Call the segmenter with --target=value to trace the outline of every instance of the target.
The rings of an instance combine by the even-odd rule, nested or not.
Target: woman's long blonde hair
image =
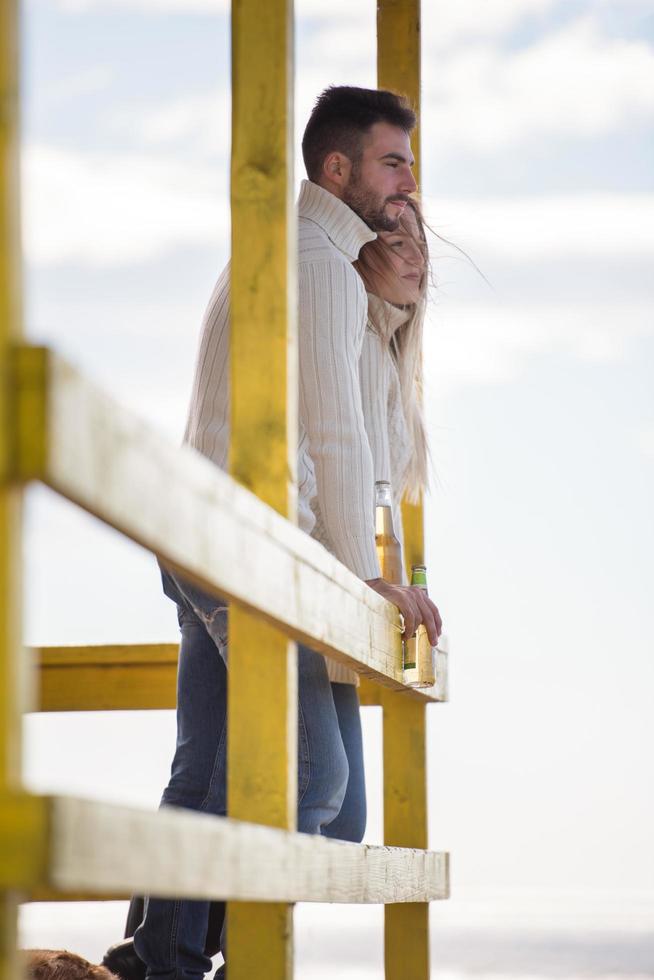
[[[373,312],[369,310],[369,322],[374,331],[388,344],[398,370],[403,410],[412,441],[413,451],[406,476],[405,486],[396,489],[405,495],[410,502],[417,503],[426,487],[429,456],[423,407],[422,341],[429,277],[429,259],[425,231],[425,225],[420,206],[414,199],[409,199],[408,204],[414,212],[419,234],[419,245],[425,256],[425,266],[420,285],[419,299],[412,307],[410,317],[391,334],[386,323],[377,321]],[[396,282],[397,275],[389,259],[390,248],[380,237],[363,246],[354,264],[369,293],[378,294],[378,281]],[[415,234],[407,221],[400,217],[401,232],[415,238]]]

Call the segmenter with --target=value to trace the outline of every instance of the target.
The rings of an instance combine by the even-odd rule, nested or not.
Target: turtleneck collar
[[[298,204],[298,215],[313,221],[325,231],[331,241],[351,261],[357,260],[362,245],[375,239],[377,236],[354,211],[338,198],[320,186],[308,180],[302,180]]]
[[[373,320],[375,325],[387,342],[389,342],[396,330],[410,319],[414,308],[399,308],[381,298],[377,294],[368,293],[368,304],[369,318]]]

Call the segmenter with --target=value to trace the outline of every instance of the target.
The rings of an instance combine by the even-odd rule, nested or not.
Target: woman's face
[[[375,292],[388,302],[400,305],[414,304],[419,300],[425,267],[425,257],[421,234],[413,207],[409,205],[405,210],[400,226],[396,232],[379,232],[379,238],[387,246],[386,253],[394,274],[379,281]]]

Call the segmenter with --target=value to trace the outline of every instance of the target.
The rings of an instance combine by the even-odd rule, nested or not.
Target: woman
[[[354,264],[368,291],[368,322],[359,369],[364,420],[373,458],[374,481],[388,481],[392,487],[394,528],[399,541],[403,542],[401,504],[404,495],[414,503],[426,486],[428,450],[421,404],[422,386],[422,340],[428,281],[428,254],[423,220],[418,203],[409,199],[397,232],[379,232],[377,239],[363,246]],[[366,806],[361,731],[356,688],[358,675],[346,667],[328,658],[327,668],[350,771],[345,798],[338,816],[324,829],[325,835],[339,839],[361,841],[365,829]]]
[[[376,240],[363,247],[355,266],[366,286],[369,304],[368,324],[360,366],[360,375],[364,418],[373,457],[375,481],[384,480],[390,482],[395,506],[393,517],[396,533],[402,541],[401,501],[405,496],[412,502],[417,502],[427,483],[428,450],[422,407],[422,342],[428,283],[428,257],[424,222],[418,203],[409,199],[397,232],[381,232]]]
[[[360,376],[363,416],[372,453],[375,479],[391,482],[394,501],[394,522],[397,535],[402,540],[400,501],[405,494],[415,500],[426,484],[427,446],[420,401],[422,382],[421,351],[427,282],[427,249],[422,218],[417,203],[409,200],[397,232],[380,232],[376,240],[363,246],[355,266],[369,293],[369,319],[360,362]],[[349,769],[347,788],[340,812],[322,831],[327,837],[360,842],[365,830],[366,810],[362,744],[356,673],[329,659],[327,667]],[[144,976],[145,967],[135,954],[132,944],[123,942],[109,950],[104,961],[115,973],[130,980]],[[225,906],[221,901],[211,904],[205,953],[213,957],[220,949]],[[131,937],[143,918],[143,899],[135,898],[131,902],[125,935]],[[223,664],[217,661],[216,670],[224,670]],[[223,976],[221,967],[215,977]]]

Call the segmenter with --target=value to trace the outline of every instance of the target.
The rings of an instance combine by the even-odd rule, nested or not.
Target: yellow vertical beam
[[[380,88],[387,88],[407,96],[418,117],[418,125],[412,137],[412,144],[416,162],[414,170],[416,180],[420,186],[420,130],[419,126],[421,86],[420,13],[420,0],[378,0],[377,11],[377,83]],[[405,502],[402,507],[405,545],[405,564],[409,570],[412,563],[424,563],[424,533],[422,505],[412,505]]]
[[[418,118],[418,126],[412,137],[412,146],[416,162],[414,170],[416,181],[420,186],[420,133],[419,124],[421,101],[421,80],[420,15],[421,7],[420,0],[377,0],[377,83],[379,88],[386,88],[404,95],[408,98]]]
[[[420,0],[378,0],[377,11],[377,83],[380,88],[387,88],[402,94],[408,98],[418,118],[418,125],[412,136],[412,146],[416,162],[414,172],[417,182],[420,187],[420,119],[421,97],[421,28],[420,24],[421,8]],[[424,523],[422,503],[413,506],[405,501],[402,507],[404,536],[405,564],[409,573],[411,565],[424,563]]]
[[[427,849],[427,793],[425,703],[385,689],[382,696],[383,716],[384,830],[385,845]],[[385,907],[385,980],[429,980],[429,905],[425,903],[392,904]]]
[[[0,431],[0,799],[6,793],[19,788],[21,761],[20,738],[20,718],[22,686],[19,682],[21,550],[21,497],[19,488],[11,483],[12,444],[10,351],[12,344],[19,340],[21,331],[19,203],[18,161],[19,157],[19,56],[18,13],[16,0],[0,0]],[[16,952],[17,924],[17,896],[10,892],[0,892],[0,980],[14,980],[19,975]],[[0,812],[0,833],[4,833],[10,816],[5,807]]]
[[[296,223],[293,204],[293,0],[232,0],[232,148],[231,187],[232,251],[231,372],[232,391],[230,471],[236,478],[282,514],[296,519],[297,397],[296,284]],[[228,810],[232,817],[294,830],[296,824],[297,774],[297,687],[296,648],[283,634],[242,611],[231,608],[229,645]],[[250,980],[254,977],[288,980],[292,975],[292,906],[284,903],[233,903],[228,908],[228,956],[230,980]],[[256,561],[256,556],[243,555],[243,562]]]
[[[427,848],[427,792],[425,704],[384,689],[383,696],[384,840],[387,845]],[[420,44],[420,0],[378,0],[377,29],[377,85],[406,95],[420,120],[421,51]],[[429,980],[429,904],[386,905],[385,914],[385,980]],[[424,562],[424,521],[422,504],[415,506],[405,502],[402,507],[406,565]],[[420,130],[418,126],[412,137],[416,180],[420,185]]]
[[[21,337],[18,135],[18,37],[16,4],[10,0],[1,0],[0,40],[0,330],[2,385],[0,404],[0,462],[2,475],[0,540],[2,549],[0,572],[0,655],[2,659],[0,682],[0,786],[15,788],[20,778],[20,699],[16,693],[20,619],[20,495],[11,479],[13,448],[11,405],[13,399],[10,356],[11,348]]]

